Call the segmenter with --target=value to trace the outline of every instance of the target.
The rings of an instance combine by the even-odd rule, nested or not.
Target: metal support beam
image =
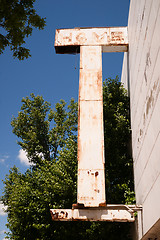
[[[107,207],[103,208],[102,207],[96,208],[88,207],[90,208],[74,209],[52,209],[50,210],[53,222],[54,221],[98,221],[117,222],[133,222],[135,221],[135,217],[134,213],[137,211],[141,211],[143,207],[139,206],[131,205],[132,206],[124,205],[107,205]]]
[[[102,81],[102,46],[80,46],[80,66],[79,89],[79,100],[78,123],[78,186],[77,203],[84,204],[85,207],[93,207],[106,206],[105,191],[105,185],[104,166],[105,162],[104,155],[104,145],[103,110],[103,104]]]

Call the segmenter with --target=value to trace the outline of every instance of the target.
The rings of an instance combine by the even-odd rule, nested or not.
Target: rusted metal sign
[[[56,53],[76,53],[80,52],[80,46],[102,46],[102,52],[126,52],[128,49],[128,40],[127,27],[104,27],[102,28],[86,28],[64,29],[57,29],[56,32],[55,41],[55,45]]]
[[[134,221],[133,210],[128,210],[126,206],[120,206],[106,205],[105,190],[105,181],[104,166],[105,162],[104,157],[104,141],[103,118],[103,106],[102,83],[102,52],[123,51],[127,51],[128,44],[127,31],[127,27],[122,27],[120,28],[87,28],[65,29],[56,30],[55,45],[56,53],[76,53],[80,52],[80,66],[79,89],[79,100],[78,123],[78,186],[77,203],[72,205],[72,209],[51,209],[52,219],[64,221],[72,220],[91,221]]]

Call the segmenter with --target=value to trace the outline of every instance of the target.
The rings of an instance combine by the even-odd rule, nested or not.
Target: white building
[[[156,240],[160,239],[160,0],[131,0],[130,7],[128,24],[129,52],[124,54],[124,59],[122,73],[122,81],[127,88],[129,89],[131,109],[132,146],[134,166],[135,190],[137,204],[143,205],[143,213],[138,215],[138,239],[149,240]]]

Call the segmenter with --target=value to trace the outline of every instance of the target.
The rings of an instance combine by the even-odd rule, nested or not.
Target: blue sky
[[[79,55],[56,55],[53,47],[54,43],[55,31],[58,28],[91,27],[120,26],[127,26],[129,6],[129,0],[81,0],[82,1],[64,0],[59,1],[49,0],[36,0],[35,7],[39,15],[46,18],[47,25],[43,31],[34,30],[32,36],[26,40],[26,45],[31,51],[32,57],[23,61],[13,59],[12,54],[9,49],[5,50],[4,54],[0,55],[0,80],[1,84],[0,93],[0,104],[1,118],[0,131],[1,135],[0,140],[0,179],[4,179],[10,168],[16,165],[23,173],[27,168],[24,154],[20,151],[20,147],[16,144],[17,138],[13,134],[10,124],[12,116],[16,117],[21,106],[21,98],[28,96],[32,93],[43,96],[45,100],[51,102],[52,106],[62,98],[68,103],[71,98],[78,99]],[[110,77],[120,76],[121,72],[123,57],[123,53],[103,53],[103,79]],[[0,204],[0,240],[4,240],[4,233],[7,216],[2,213]],[[2,181],[0,181],[0,194],[1,196],[3,186]]]

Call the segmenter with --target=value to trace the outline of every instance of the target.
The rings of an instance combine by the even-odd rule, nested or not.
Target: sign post
[[[124,205],[106,205],[105,188],[105,176],[104,141],[103,118],[103,103],[102,80],[102,52],[120,52],[127,51],[128,47],[127,28],[123,27],[115,28],[87,28],[65,29],[60,29],[56,30],[55,43],[55,47],[56,53],[67,54],[80,53],[80,67],[79,88],[78,121],[78,186],[77,203],[72,205],[72,209],[51,209],[52,220],[72,221],[70,220],[103,221],[134,221],[134,206],[129,207]]]

